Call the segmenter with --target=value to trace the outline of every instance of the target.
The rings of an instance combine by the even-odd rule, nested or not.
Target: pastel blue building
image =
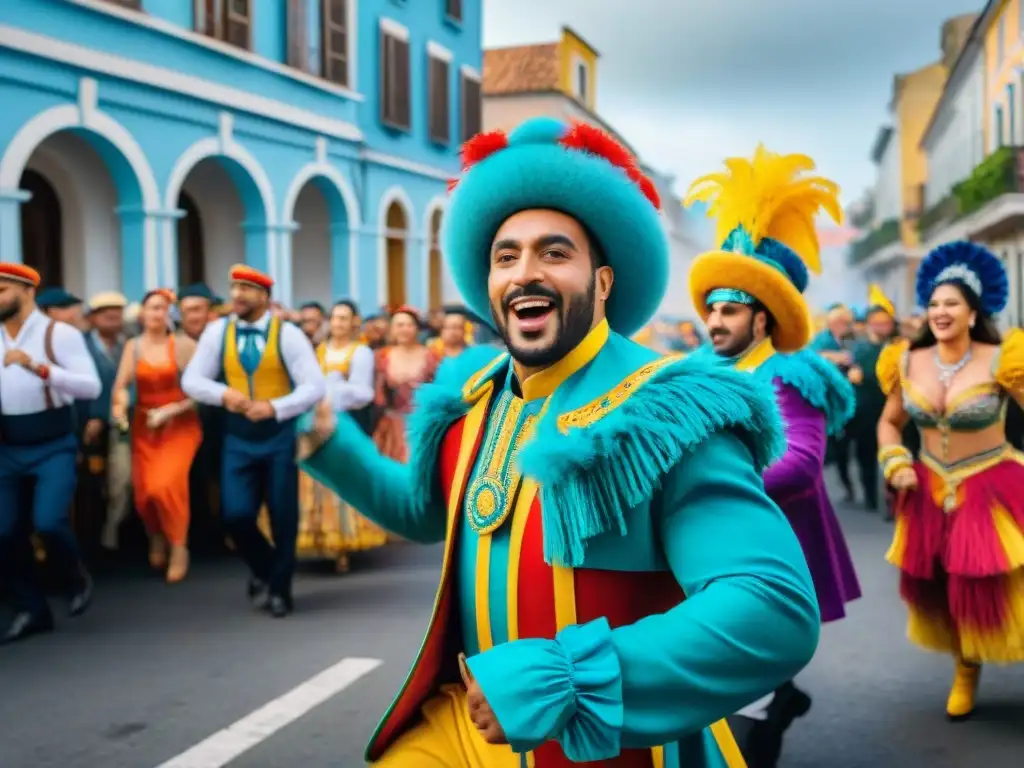
[[[447,182],[458,170],[457,149],[463,140],[480,129],[481,0],[2,0],[0,10],[0,260],[23,261],[39,269],[45,282],[84,295],[117,288],[135,300],[147,289],[202,280],[224,292],[230,264],[244,261],[276,277],[279,300],[288,305],[353,296],[366,308],[406,302],[426,309],[452,297],[454,290],[443,272],[437,236],[444,211]]]

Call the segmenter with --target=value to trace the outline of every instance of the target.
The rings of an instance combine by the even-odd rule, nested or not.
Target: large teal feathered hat
[[[574,217],[595,238],[616,279],[605,309],[609,325],[616,332],[630,337],[653,317],[667,290],[669,273],[668,244],[659,214],[660,198],[652,182],[640,170],[630,152],[606,132],[584,123],[569,124],[553,118],[539,117],[528,120],[509,133],[499,131],[481,134],[467,142],[462,149],[463,176],[450,184],[451,200],[445,220],[444,254],[455,283],[471,310],[482,317],[491,317],[487,286],[493,237],[506,219],[519,212],[532,209],[552,209]]]

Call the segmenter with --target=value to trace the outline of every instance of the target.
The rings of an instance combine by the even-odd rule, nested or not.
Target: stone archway
[[[129,295],[140,295],[144,288],[155,284],[158,260],[155,230],[148,215],[161,207],[154,174],[137,141],[124,127],[97,107],[95,81],[81,78],[78,103],[57,105],[29,119],[7,144],[0,159],[0,190],[6,191],[0,202],[0,242],[8,258],[41,265],[45,282],[58,284],[83,297],[102,290],[120,290]]]
[[[227,295],[230,266],[235,263],[247,263],[276,277],[276,219],[272,188],[266,172],[254,157],[231,136],[230,121],[222,117],[221,135],[199,140],[183,153],[172,170],[165,194],[165,205],[168,210],[177,210],[186,223],[169,221],[163,235],[169,256],[164,265],[164,282],[173,288],[182,271],[182,243],[178,242],[179,232],[192,233],[193,242],[185,245],[185,257],[193,258],[194,254],[187,250],[200,240],[203,258],[202,270],[190,265],[190,271],[202,271],[207,284],[218,294]]]

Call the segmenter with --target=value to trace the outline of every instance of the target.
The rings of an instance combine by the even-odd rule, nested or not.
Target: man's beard
[[[14,298],[11,303],[11,304],[6,307],[0,307],[0,322],[7,321],[19,313],[21,309],[21,302],[20,298]]]
[[[252,322],[259,315],[263,315],[259,307],[248,305],[242,310],[236,313],[238,318],[244,322]]]
[[[506,319],[504,323],[491,306],[491,312],[496,330],[515,361],[528,368],[537,368],[549,366],[559,361],[580,344],[590,331],[593,324],[596,292],[596,273],[594,273],[585,293],[574,294],[569,298],[568,307],[563,310],[564,302],[562,296],[539,285],[530,285],[505,297],[502,302],[502,310]],[[554,342],[547,347],[523,349],[514,346],[510,339],[506,320],[510,312],[509,305],[513,300],[525,296],[536,296],[550,299],[554,304],[554,312],[558,314],[558,330]]]
[[[745,332],[738,332],[733,335],[731,344],[724,348],[716,348],[716,354],[723,357],[735,357],[746,351],[753,344],[754,338],[753,322],[752,320]],[[716,335],[712,332],[712,341]]]

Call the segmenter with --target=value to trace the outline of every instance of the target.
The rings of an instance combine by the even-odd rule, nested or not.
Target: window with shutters
[[[349,87],[349,57],[348,0],[322,0],[322,27],[323,35],[322,50],[323,54],[322,75],[326,79],[343,86]]]
[[[451,140],[450,120],[450,62],[444,57],[433,54],[428,54],[428,90],[429,136],[431,141],[448,146]]]
[[[243,49],[251,49],[251,0],[195,0],[195,26],[197,31],[209,37],[217,39]]]
[[[449,20],[461,23],[463,15],[462,0],[445,0],[446,6],[446,16]]]
[[[480,78],[463,70],[461,77],[461,112],[462,116],[461,125],[461,141],[465,142],[482,131],[482,91]]]
[[[381,103],[381,119],[384,124],[394,128],[409,130],[411,126],[410,57],[410,49],[407,31],[403,35],[389,25],[382,25],[380,41]]]

